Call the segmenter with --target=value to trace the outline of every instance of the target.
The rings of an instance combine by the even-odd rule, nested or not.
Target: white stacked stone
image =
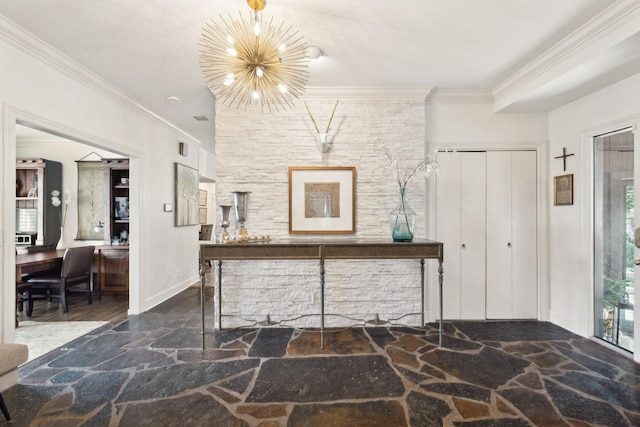
[[[302,101],[294,108],[286,112],[268,113],[240,110],[219,106],[216,112],[216,186],[218,204],[232,204],[232,191],[250,191],[246,226],[250,234],[269,234],[273,241],[285,239],[312,240],[348,238],[364,238],[391,241],[387,214],[397,205],[399,189],[394,177],[388,171],[389,163],[378,140],[383,140],[385,145],[407,167],[416,165],[425,156],[425,102],[419,98],[354,98],[340,99],[327,139],[333,144],[328,154],[327,166],[356,166],[356,233],[344,235],[290,235],[288,231],[288,166],[323,166],[323,159],[315,144],[315,130]],[[319,312],[319,267],[317,261],[257,261],[223,262],[223,313],[261,321],[268,315],[276,321]],[[369,320],[378,314],[381,319],[398,318],[407,313],[420,313],[420,260],[327,260],[325,264],[326,276],[325,312]],[[425,180],[421,174],[411,180],[407,189],[408,203],[417,213],[415,236],[419,239],[425,237]],[[338,96],[334,98],[305,98],[319,127],[324,131]],[[326,326],[345,326],[352,322],[336,316],[327,316]],[[319,326],[318,316],[296,320],[295,325],[310,327]],[[244,325],[243,320],[224,317],[224,327]],[[401,319],[404,323],[419,325],[420,315]],[[230,229],[237,227],[232,211]]]

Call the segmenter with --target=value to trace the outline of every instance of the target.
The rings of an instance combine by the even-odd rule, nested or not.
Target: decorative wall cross
[[[563,171],[566,171],[566,161],[567,157],[575,155],[573,154],[575,153],[569,154],[567,154],[566,151],[566,147],[563,147],[562,150],[563,154],[554,158],[554,159],[558,159],[562,158],[563,160]]]

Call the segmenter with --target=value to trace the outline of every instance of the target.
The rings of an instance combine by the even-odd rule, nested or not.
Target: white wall
[[[0,103],[3,109],[1,128],[2,152],[0,159],[2,166],[1,206],[2,210],[0,253],[2,257],[2,304],[0,310],[2,341],[13,341],[15,288],[14,283],[14,231],[15,211],[14,192],[16,147],[15,142],[15,120],[22,120],[92,144],[97,147],[121,153],[131,158],[131,221],[132,229],[130,278],[131,282],[130,313],[142,312],[197,281],[198,231],[197,226],[175,228],[173,214],[163,212],[163,203],[174,203],[174,163],[179,162],[198,169],[198,142],[147,111],[118,90],[110,86],[6,21],[0,21],[0,64]],[[192,145],[186,158],[178,155],[178,141],[186,141]]]
[[[551,295],[551,321],[573,332],[586,336],[593,336],[593,276],[592,207],[592,136],[630,126],[637,126],[640,121],[640,75],[636,75],[600,91],[551,112],[549,116],[550,162],[549,177],[570,173],[574,173],[574,204],[570,206],[553,206],[552,194],[550,192],[549,234],[550,244],[549,248]],[[566,173],[562,169],[562,161],[552,158],[561,154],[563,147],[576,155],[568,158]],[[635,313],[635,330],[640,331],[640,312],[636,304]],[[635,359],[640,361],[640,340],[635,339]],[[636,132],[636,146],[639,139]]]

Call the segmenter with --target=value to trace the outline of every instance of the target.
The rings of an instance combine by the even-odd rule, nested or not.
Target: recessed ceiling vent
[[[209,119],[205,116],[194,116],[194,119],[198,121],[208,121]]]

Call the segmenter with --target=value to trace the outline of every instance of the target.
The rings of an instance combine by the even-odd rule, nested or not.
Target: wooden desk
[[[257,243],[202,244],[200,250],[200,260],[201,318],[202,346],[204,350],[206,333],[205,326],[204,303],[204,266],[207,261],[216,261],[218,286],[216,286],[217,302],[215,309],[216,324],[222,330],[222,260],[229,260],[308,259],[319,259],[320,291],[320,320],[321,342],[323,347],[324,316],[325,259],[420,259],[421,281],[421,320],[424,327],[424,285],[424,259],[437,259],[439,264],[438,270],[439,286],[439,345],[442,346],[442,316],[443,310],[442,295],[443,273],[443,243],[427,240],[415,240],[411,242],[388,242],[357,240],[305,242],[301,241]]]
[[[33,253],[16,255],[16,285],[20,282],[23,275],[46,271],[59,268],[61,267],[65,250],[51,250],[49,251],[35,252]],[[17,312],[16,314],[16,327],[18,327]],[[16,291],[16,304],[18,299],[18,295]]]

